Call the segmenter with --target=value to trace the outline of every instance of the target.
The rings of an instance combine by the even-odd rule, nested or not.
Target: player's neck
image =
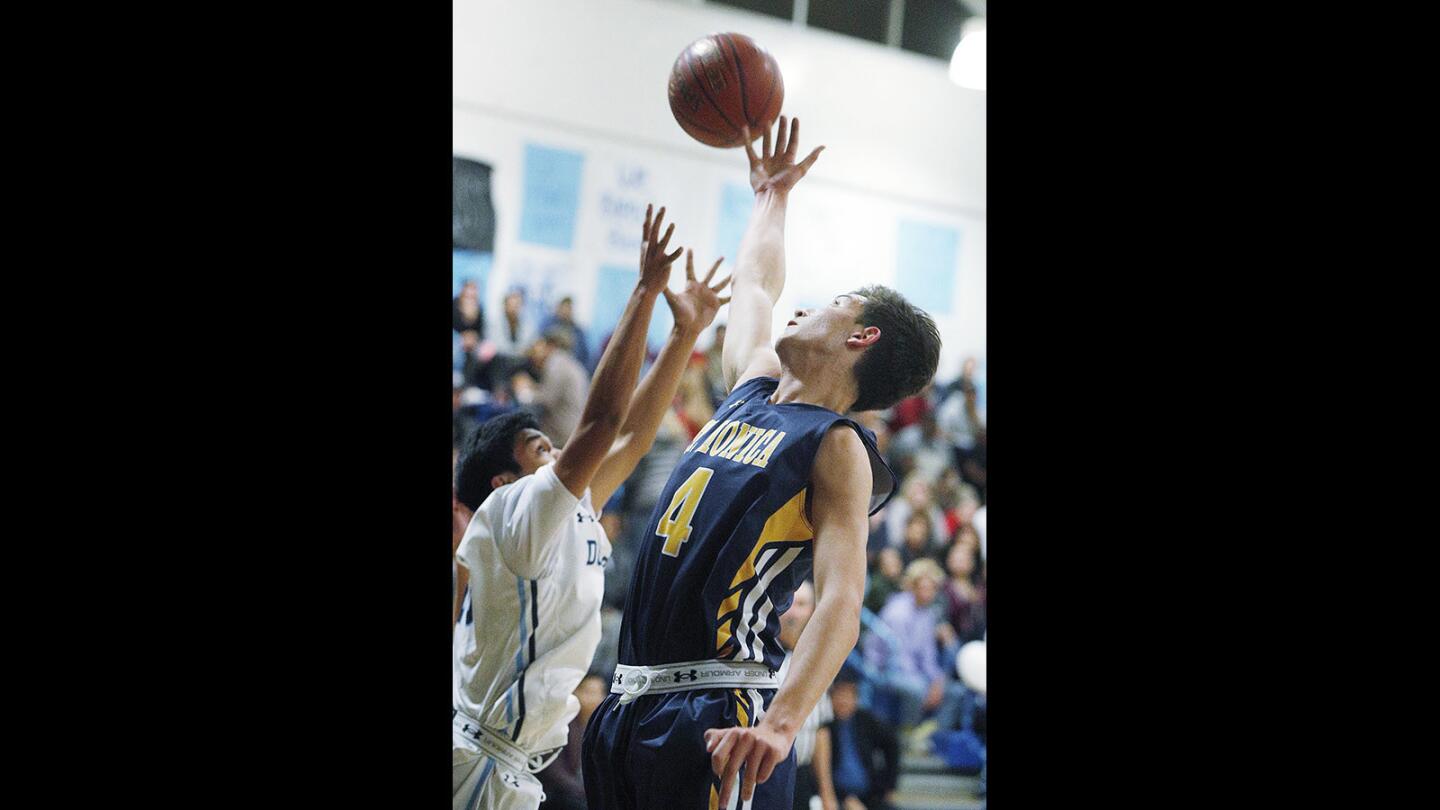
[[[775,404],[801,403],[815,405],[826,408],[837,413],[845,413],[857,398],[853,376],[846,371],[837,370],[833,361],[821,364],[801,362],[783,365],[777,388],[768,401]]]

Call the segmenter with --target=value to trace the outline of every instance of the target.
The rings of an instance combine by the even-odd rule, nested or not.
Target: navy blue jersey
[[[738,385],[691,443],[667,481],[639,547],[620,634],[619,662],[630,666],[714,659],[760,661],[777,670],[784,656],[778,641],[779,617],[790,605],[794,591],[811,570],[813,533],[805,502],[814,461],[823,437],[838,422],[857,430],[870,456],[874,483],[869,512],[878,510],[895,490],[894,476],[878,454],[873,434],[852,420],[819,406],[799,403],[771,404],[768,400],[779,384],[775,378],[757,377]]]

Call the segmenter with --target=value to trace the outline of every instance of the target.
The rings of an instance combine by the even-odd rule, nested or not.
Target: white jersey
[[[588,669],[601,636],[600,607],[603,595],[604,567],[612,548],[594,512],[588,488],[578,500],[548,466],[494,491],[476,511],[455,556],[470,572],[468,591],[453,639],[453,706],[532,756],[566,744],[569,722],[578,714],[579,704],[573,693]],[[457,732],[453,735],[454,747],[479,750],[474,741]]]

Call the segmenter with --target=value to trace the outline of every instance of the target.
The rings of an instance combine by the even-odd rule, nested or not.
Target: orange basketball
[[[778,117],[784,98],[783,80],[777,62],[771,54],[748,37],[737,33],[716,33],[697,40],[681,51],[672,68],[668,87],[670,107],[677,122],[693,138],[712,147],[731,148],[743,145],[741,127],[748,125],[753,137],[758,138]]]

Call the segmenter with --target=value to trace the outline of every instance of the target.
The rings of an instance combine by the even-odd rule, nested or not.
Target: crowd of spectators
[[[986,432],[975,359],[968,359],[958,379],[935,383],[886,411],[852,415],[876,434],[878,447],[900,483],[894,498],[870,520],[862,637],[817,712],[816,727],[826,729],[829,766],[807,771],[808,784],[797,792],[796,806],[809,807],[809,795],[819,795],[826,810],[886,807],[895,784],[900,749],[929,750],[938,734],[965,733],[984,743],[984,695],[967,687],[956,672],[959,647],[986,638]],[[609,335],[597,342],[573,319],[573,302],[568,297],[538,318],[527,314],[525,295],[518,288],[507,293],[500,318],[486,319],[473,284],[466,282],[454,304],[454,447],[458,450],[467,432],[491,416],[523,406],[535,410],[545,432],[561,447],[576,425],[592,373]],[[591,711],[616,664],[620,616],[648,519],[679,456],[726,396],[718,363],[726,329],[721,324],[709,346],[694,353],[670,413],[662,423],[651,452],[604,508],[601,520],[614,548],[606,576],[601,642],[588,677],[577,694]],[[578,765],[578,731],[572,727],[571,746],[546,772],[547,807],[569,807],[577,784],[566,768]]]

